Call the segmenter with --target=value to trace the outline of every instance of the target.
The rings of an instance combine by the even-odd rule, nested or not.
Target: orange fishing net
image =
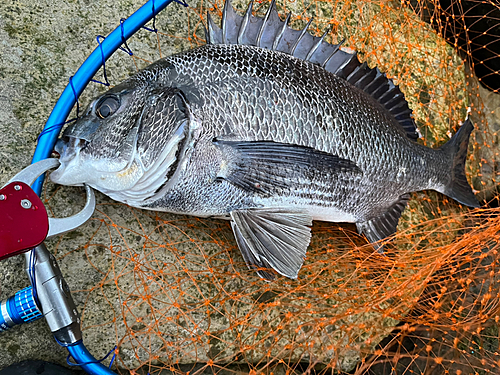
[[[102,196],[95,215],[85,228],[85,241],[78,232],[60,238],[54,247],[71,285],[71,259],[85,257],[89,266],[78,271],[89,276],[91,288],[75,292],[81,307],[84,334],[103,335],[102,352],[109,350],[109,335],[117,344],[117,365],[122,373],[151,374],[316,374],[346,372],[365,374],[500,374],[499,333],[500,223],[496,209],[499,111],[492,103],[498,93],[499,42],[490,41],[500,37],[500,6],[494,1],[427,0],[393,1],[371,0],[289,0],[277,3],[281,16],[292,10],[293,25],[298,28],[314,16],[311,32],[317,36],[330,26],[332,43],[346,38],[345,46],[357,50],[361,60],[377,66],[395,80],[407,97],[422,135],[419,141],[434,148],[446,142],[466,117],[468,107],[475,126],[467,166],[468,177],[486,208],[471,211],[435,192],[414,192],[392,243],[386,246],[385,256],[374,251],[350,224],[314,223],[312,241],[305,264],[296,281],[281,277],[268,284],[246,268],[227,222],[144,211],[114,203]],[[149,43],[151,53],[113,57],[107,65],[115,85],[130,72],[163,56],[204,43],[203,25],[207,10],[220,19],[222,1],[189,2],[190,8],[170,7],[157,18],[158,35],[141,32],[128,43],[132,50]],[[59,195],[66,197],[66,189],[49,185],[45,193],[48,206],[56,207]],[[259,1],[254,8],[262,17],[269,3]],[[246,0],[232,3],[241,13],[246,9]]]

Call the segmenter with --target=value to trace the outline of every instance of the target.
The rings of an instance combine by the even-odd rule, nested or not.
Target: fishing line
[[[125,52],[130,56],[133,56],[133,53],[127,44],[126,39],[124,36],[124,29],[123,24],[126,19],[122,18],[120,20],[121,37],[123,45],[124,46],[120,46],[119,49]]]
[[[105,37],[99,34],[96,38],[97,41],[100,49],[102,61],[103,75],[105,82],[100,81],[95,79],[91,79],[92,82],[98,83],[108,87],[110,86],[110,84],[107,77],[105,61],[106,61],[100,38],[105,39]]]
[[[76,104],[76,117],[72,119],[68,120],[64,122],[55,124],[44,128],[37,138],[37,142],[39,142],[41,137],[47,133],[49,133],[55,130],[59,131],[64,125],[71,123],[75,121],[79,118],[80,106],[78,96],[76,92],[75,88],[73,84],[73,76],[69,76],[69,84],[73,92]]]
[[[114,354],[110,363],[109,367],[110,369],[114,360],[115,359],[117,346],[115,345],[116,346],[112,349],[101,359],[93,361],[89,361],[82,363],[75,363],[71,361],[72,356],[70,353],[66,358],[66,362],[68,365],[73,367],[78,366],[86,365],[94,363],[101,363],[105,360],[113,353],[115,353]],[[70,345],[65,345],[58,340],[56,339],[57,342],[62,346],[68,346]]]
[[[36,259],[35,251],[32,249],[31,251],[30,249],[29,262],[29,276],[30,282],[32,286],[32,291],[34,300],[39,310],[41,311],[41,306],[38,298],[37,289],[36,277],[35,273]]]
[[[155,15],[153,18],[153,27],[152,29],[147,27],[144,25],[143,24],[142,28],[151,32],[157,33],[158,31],[156,27],[156,18],[155,8],[155,4],[154,0],[152,2],[152,14],[155,14]]]
[[[37,142],[39,141],[42,136],[54,130],[60,130],[64,125],[69,124],[78,120],[78,117],[75,117],[75,118],[68,120],[62,123],[52,125],[49,127],[48,127],[41,132],[37,138]]]
[[[70,76],[69,79],[69,83],[71,87],[75,98],[76,104],[76,116],[78,119],[79,115],[79,112],[80,108],[78,96],[76,92],[75,88],[73,84],[73,76]]]

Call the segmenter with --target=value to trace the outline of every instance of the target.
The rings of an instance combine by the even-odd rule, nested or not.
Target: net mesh
[[[317,36],[331,26],[330,42],[346,39],[344,46],[357,50],[361,60],[380,68],[400,86],[413,110],[423,144],[434,148],[446,142],[466,117],[468,108],[476,128],[471,137],[467,176],[485,207],[471,211],[433,191],[414,193],[392,242],[386,246],[385,255],[378,254],[349,224],[314,223],[311,247],[297,280],[282,278],[267,284],[245,266],[227,222],[144,211],[117,204],[100,195],[96,213],[85,228],[85,240],[76,234],[60,237],[53,246],[71,285],[71,264],[73,257],[85,257],[88,265],[79,271],[91,278],[89,289],[75,291],[81,306],[84,333],[113,335],[117,345],[117,365],[122,373],[177,374],[320,374],[346,372],[361,374],[491,374],[500,373],[499,322],[499,251],[500,223],[496,209],[499,111],[491,103],[499,91],[500,6],[494,1],[427,0],[393,1],[368,0],[278,1],[280,15],[292,11],[292,26],[301,27],[314,15],[310,31]],[[187,8],[170,7],[156,20],[157,34],[141,32],[128,43],[133,52],[146,44],[150,50],[131,57],[118,53],[107,63],[110,80],[115,83],[154,60],[204,43],[203,28],[207,10],[220,19],[223,2],[202,1]],[[45,197],[47,206],[60,213],[59,202],[67,198],[66,189],[46,184]],[[253,8],[262,17],[269,4],[258,1]],[[248,4],[238,1],[232,4],[242,13]]]

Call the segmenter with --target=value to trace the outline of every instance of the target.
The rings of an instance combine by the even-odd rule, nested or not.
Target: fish
[[[328,31],[319,37],[306,32],[311,21],[301,31],[289,27],[290,15],[282,22],[273,0],[263,18],[252,15],[252,1],[242,16],[226,0],[219,28],[208,14],[205,45],[158,60],[93,100],[80,118],[64,130],[55,147],[60,156],[60,167],[51,174],[52,182],[65,185],[87,184],[115,200],[144,209],[229,220],[237,244],[248,267],[265,280],[273,280],[279,274],[294,280],[302,267],[311,238],[312,220],[355,223],[359,232],[381,252],[384,241],[396,232],[399,219],[413,191],[435,190],[466,206],[480,207],[464,173],[469,137],[474,127],[468,117],[450,140],[439,148],[429,148],[418,143],[419,134],[410,108],[398,86],[377,68],[360,62],[355,51],[325,41]]]

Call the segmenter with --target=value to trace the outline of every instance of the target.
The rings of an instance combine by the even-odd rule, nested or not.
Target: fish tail
[[[478,207],[480,206],[467,180],[465,173],[465,165],[468,149],[469,137],[474,127],[468,116],[466,120],[454,136],[442,148],[442,150],[451,155],[452,160],[451,173],[451,182],[446,186],[442,192],[460,203],[472,207]]]

